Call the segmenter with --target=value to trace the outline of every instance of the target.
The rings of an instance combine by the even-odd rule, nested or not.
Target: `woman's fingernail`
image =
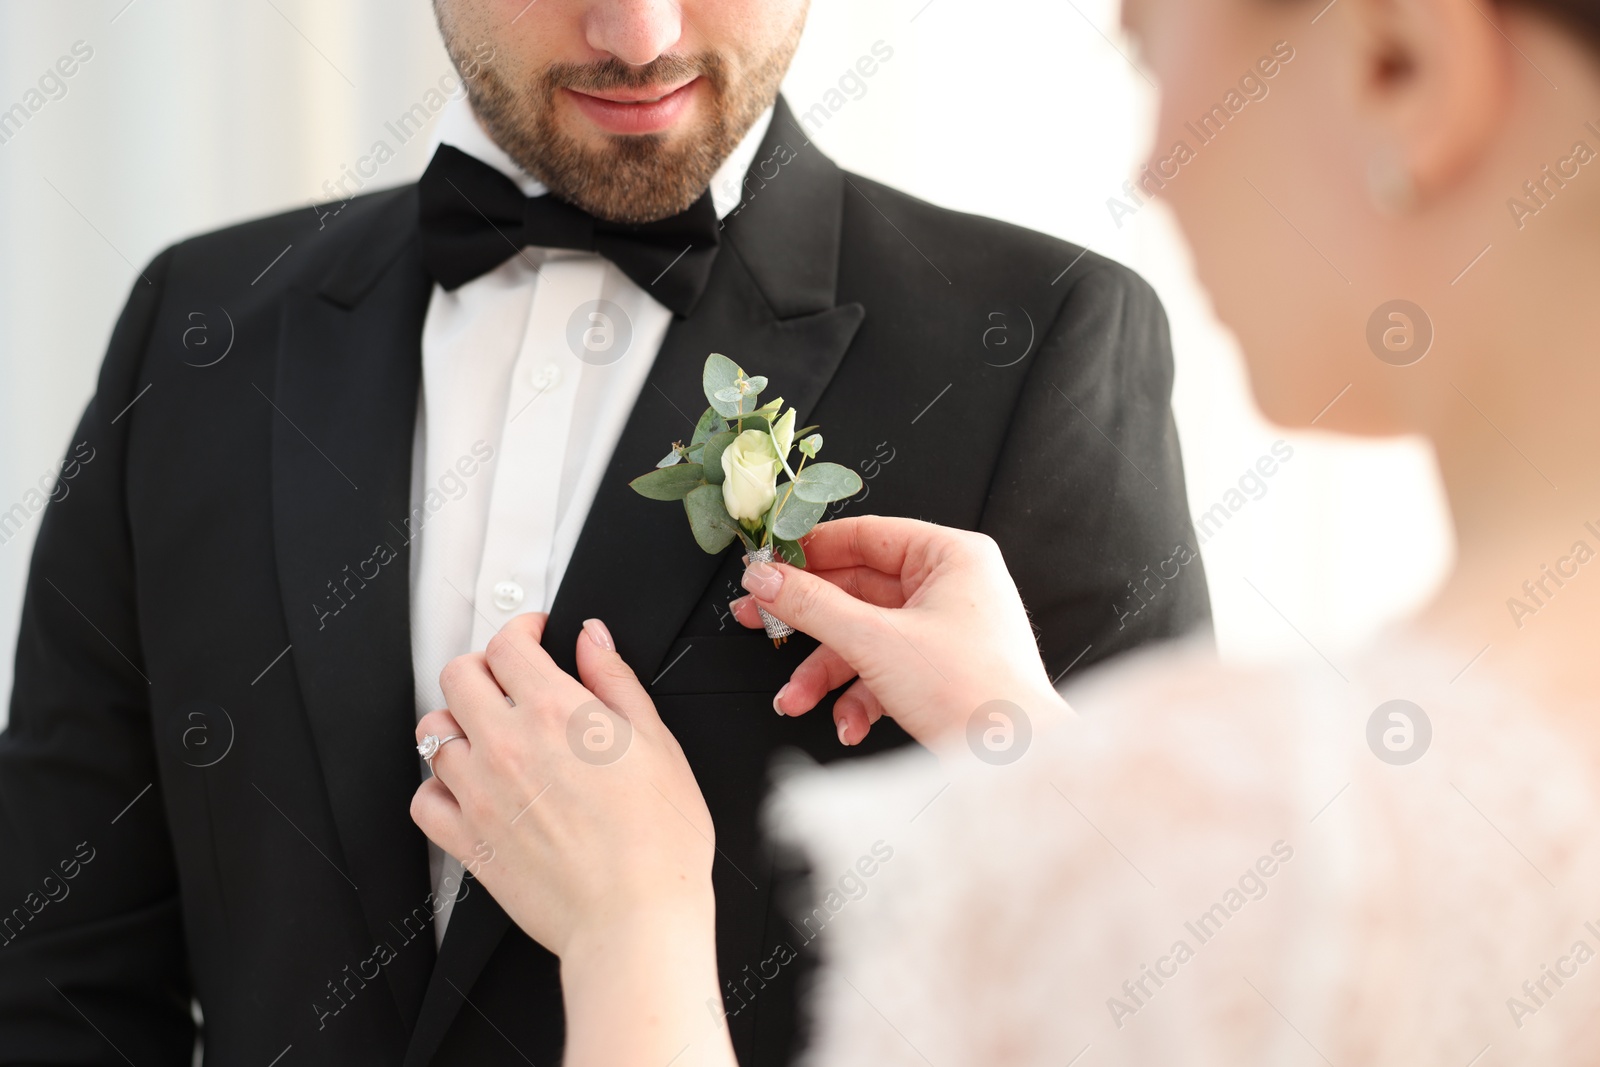
[[[731,612],[737,613],[741,606],[745,604],[750,599],[748,595],[744,595],[730,601],[728,607]]]
[[[840,743],[843,745],[849,746],[851,742],[847,738],[847,721],[841,720],[837,725],[837,732]]]
[[[771,601],[777,597],[783,580],[782,572],[771,564],[763,562],[757,562],[746,569],[742,581],[743,587],[762,600]]]
[[[583,629],[590,639],[599,647],[608,652],[615,652],[614,642],[608,629],[600,619],[588,619],[583,622]]]
[[[785,684],[776,694],[773,701],[773,706],[776,713],[781,716],[786,715],[781,707],[780,703],[790,684]]]

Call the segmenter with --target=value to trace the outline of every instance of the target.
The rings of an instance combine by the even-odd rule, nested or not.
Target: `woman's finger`
[[[743,572],[743,585],[770,614],[835,649],[847,659],[855,661],[875,645],[886,623],[879,608],[867,604],[818,576],[785,564],[754,563]]]
[[[433,778],[441,780],[445,788],[450,788],[453,782],[459,782],[458,774],[470,752],[472,742],[453,714],[449,709],[441,709],[429,713],[419,721],[416,731],[419,746],[427,736],[436,736],[442,741],[453,736],[459,738],[443,743],[437,748],[433,757],[428,763]]]
[[[450,660],[440,672],[439,683],[447,705],[457,722],[464,728],[460,732],[484,741],[489,740],[500,710],[507,707],[506,696],[488,666],[484,653],[469,653]]]
[[[872,724],[884,715],[883,708],[864,681],[859,679],[835,701],[833,712],[837,732],[841,743],[848,746],[858,745],[866,737]]]
[[[764,623],[760,616],[756,601],[747,594],[730,601],[729,607],[737,622],[749,629],[760,629],[764,627]]]
[[[917,520],[896,517],[863,515],[818,524],[801,542],[810,564],[820,570],[864,566],[889,574],[899,574],[904,570],[908,554],[934,540],[950,536],[952,530]]]
[[[789,682],[780,689],[774,699],[774,710],[781,715],[798,716],[810,711],[829,693],[855,678],[858,672],[841,656],[825,644],[813,651],[794,671]]]
[[[862,600],[879,607],[896,608],[904,606],[906,597],[899,574],[889,574],[864,566],[821,571],[808,566],[808,571]],[[736,620],[746,628],[759,629],[764,628],[764,621],[760,616],[756,603],[747,595],[730,602],[729,606]]]
[[[572,684],[572,678],[559,668],[540,643],[548,616],[544,613],[528,613],[515,617],[504,625],[488,643],[485,652],[485,660],[499,688],[518,705],[534,703],[540,694],[555,691],[566,691]],[[511,707],[512,703],[501,699],[501,707]]]
[[[585,620],[577,642],[576,661],[582,683],[590,693],[608,707],[635,721],[656,717],[653,702],[633,671],[617,652],[609,630],[600,619]]]
[[[419,745],[425,736],[432,734],[442,738],[453,733],[465,734],[454,714],[446,708],[433,711],[424,716],[418,721],[415,732],[416,739]]]
[[[423,782],[414,795],[410,808],[411,817],[428,838],[453,857],[471,854],[472,836],[466,827],[459,803],[444,783],[437,778],[429,778]]]
[[[906,597],[899,572],[888,573],[865,565],[822,570],[808,567],[811,572],[856,597],[878,607],[897,608],[904,606]]]

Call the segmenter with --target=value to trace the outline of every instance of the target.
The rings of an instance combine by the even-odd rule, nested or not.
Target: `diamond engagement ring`
[[[462,734],[452,734],[442,738],[437,735],[429,734],[424,737],[421,743],[416,746],[419,753],[427,764],[431,773],[433,759],[441,748],[450,741],[464,738]]]

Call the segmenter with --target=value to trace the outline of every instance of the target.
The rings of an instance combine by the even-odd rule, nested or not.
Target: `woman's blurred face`
[[[1174,209],[1193,249],[1200,278],[1243,347],[1258,403],[1276,423],[1388,434],[1425,428],[1429,412],[1450,389],[1438,358],[1424,359],[1438,327],[1460,324],[1463,302],[1485,299],[1483,289],[1451,284],[1484,246],[1504,236],[1504,177],[1485,165],[1510,81],[1493,67],[1503,37],[1469,1],[1425,0],[1128,0],[1123,17],[1163,90],[1158,130],[1142,184]],[[1388,178],[1420,167],[1437,171],[1426,204],[1413,211]]]
[[[1352,118],[1355,89],[1326,41],[1328,15],[1314,25],[1316,5],[1261,0],[1130,0],[1125,16],[1162,88],[1160,116],[1149,167],[1165,184],[1156,194],[1174,209],[1193,249],[1200,278],[1244,349],[1258,401],[1269,418],[1287,425],[1306,425],[1351,383],[1383,368],[1363,343],[1365,312],[1399,296],[1360,270],[1367,257],[1356,254],[1376,221]],[[1374,411],[1354,429],[1381,430]]]

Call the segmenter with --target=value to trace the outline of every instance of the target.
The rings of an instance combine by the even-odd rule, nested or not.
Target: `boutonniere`
[[[700,418],[689,444],[676,443],[655,470],[629,483],[638,494],[654,500],[682,501],[693,536],[706,553],[720,554],[736,540],[743,543],[749,563],[779,559],[801,568],[806,563],[800,540],[819,522],[828,504],[852,496],[862,488],[862,479],[853,471],[836,463],[814,462],[824,442],[815,425],[796,430],[796,410],[783,411],[782,397],[758,406],[760,393],[769,385],[766,377],[752,376],[724,355],[710,354],[703,369],[703,389],[710,406]],[[779,645],[794,630],[762,610],[767,633]]]

